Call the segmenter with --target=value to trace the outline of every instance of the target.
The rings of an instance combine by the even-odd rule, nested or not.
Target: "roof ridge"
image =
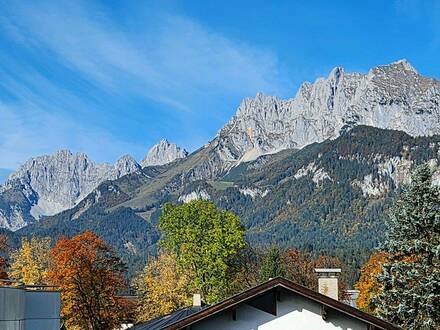
[[[396,330],[401,328],[389,322],[373,316],[351,306],[328,297],[310,289],[295,283],[282,277],[276,277],[249,289],[241,292],[220,302],[188,316],[167,326],[162,329],[172,330],[176,330],[189,325],[232,307],[256,296],[272,289],[277,286],[281,286],[289,290],[334,309],[342,313],[347,314],[362,321],[384,329]]]

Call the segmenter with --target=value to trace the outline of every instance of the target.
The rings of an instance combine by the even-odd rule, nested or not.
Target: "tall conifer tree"
[[[383,290],[376,299],[379,314],[392,322],[409,329],[440,329],[440,323],[440,188],[432,186],[432,174],[428,165],[422,165],[416,169],[411,179],[411,183],[404,191],[395,204],[389,217],[387,239],[381,248],[390,255],[389,260],[383,267],[383,273],[378,279],[383,286]]]
[[[272,278],[281,277],[286,277],[286,271],[284,261],[282,257],[282,252],[279,247],[273,246],[269,250],[266,254],[263,259],[261,268],[260,273],[260,278],[262,281],[266,281]]]

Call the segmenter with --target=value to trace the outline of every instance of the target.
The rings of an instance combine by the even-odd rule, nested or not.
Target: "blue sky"
[[[235,112],[242,98],[254,96],[258,91],[286,98],[294,96],[302,80],[312,81],[321,76],[326,76],[334,66],[342,66],[348,71],[366,72],[370,67],[405,58],[422,74],[440,78],[440,1],[232,1],[70,1],[0,1],[0,168],[15,168],[29,157],[53,152],[62,148],[86,152],[95,160],[112,162],[127,152],[140,160],[151,145],[164,137],[190,150],[194,150],[210,140]]]

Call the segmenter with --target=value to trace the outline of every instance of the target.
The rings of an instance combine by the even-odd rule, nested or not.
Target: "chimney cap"
[[[316,268],[314,269],[315,273],[341,273],[341,268]]]
[[[193,294],[193,307],[200,307],[202,306],[201,295],[197,293],[198,294]]]
[[[339,277],[341,270],[340,268],[315,268],[314,270],[317,275],[317,277],[322,278],[332,278]]]
[[[346,293],[353,294],[360,293],[360,290],[352,289],[348,289],[344,291],[348,292]]]

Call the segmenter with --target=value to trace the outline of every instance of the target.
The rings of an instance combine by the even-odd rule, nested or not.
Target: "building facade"
[[[378,329],[395,330],[400,328],[388,322],[365,313],[349,305],[332,298],[326,295],[301,286],[282,278],[276,278],[231,297],[215,305],[203,307],[197,310],[194,306],[151,321],[135,325],[133,330],[175,330],[179,329],[192,330],[286,330],[301,329],[330,330],[334,329],[345,330],[369,330]],[[335,297],[336,288],[332,287],[335,281],[326,281],[325,291]],[[327,271],[325,276],[334,276],[334,272],[331,273]]]
[[[60,291],[51,290],[47,287],[24,287],[0,286],[0,330],[60,330]]]

